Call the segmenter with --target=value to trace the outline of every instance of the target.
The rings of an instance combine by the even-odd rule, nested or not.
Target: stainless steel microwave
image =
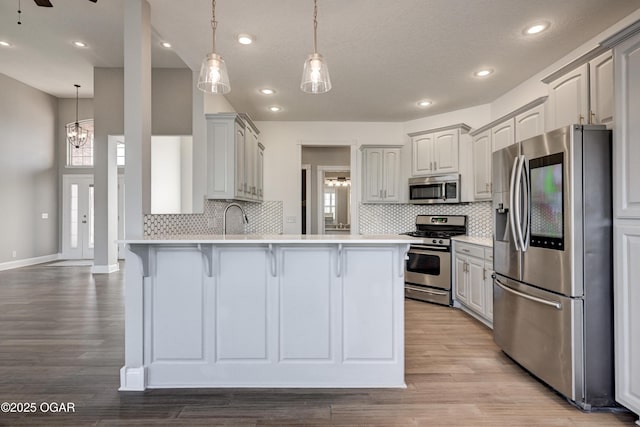
[[[442,175],[412,178],[409,179],[409,202],[416,204],[458,203],[460,203],[460,174],[452,174],[450,175]]]

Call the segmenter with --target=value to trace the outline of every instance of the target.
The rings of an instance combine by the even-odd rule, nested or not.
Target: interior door
[[[64,175],[63,181],[63,257],[67,259],[93,259],[94,255],[94,193],[93,176],[85,175]]]

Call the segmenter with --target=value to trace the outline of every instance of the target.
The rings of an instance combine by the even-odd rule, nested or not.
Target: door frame
[[[306,185],[305,190],[306,196],[305,200],[306,206],[306,216],[305,220],[306,220],[305,234],[311,234],[311,164],[301,164],[301,170],[304,170],[306,179]]]

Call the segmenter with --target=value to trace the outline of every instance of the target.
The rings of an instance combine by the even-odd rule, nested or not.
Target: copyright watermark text
[[[3,413],[22,413],[20,414],[29,413],[75,413],[76,410],[74,402],[2,402],[0,405],[0,411]]]

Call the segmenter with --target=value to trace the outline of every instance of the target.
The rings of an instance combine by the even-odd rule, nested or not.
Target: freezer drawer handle
[[[506,291],[514,294],[526,299],[546,305],[551,306],[559,310],[563,309],[562,308],[562,304],[556,301],[548,301],[548,300],[532,296],[515,290],[501,283],[499,280],[495,279],[496,285]]]
[[[442,296],[445,296],[449,294],[446,292],[441,292],[427,289],[417,288],[409,286],[405,286],[406,289],[411,291],[415,291],[425,293]]]

